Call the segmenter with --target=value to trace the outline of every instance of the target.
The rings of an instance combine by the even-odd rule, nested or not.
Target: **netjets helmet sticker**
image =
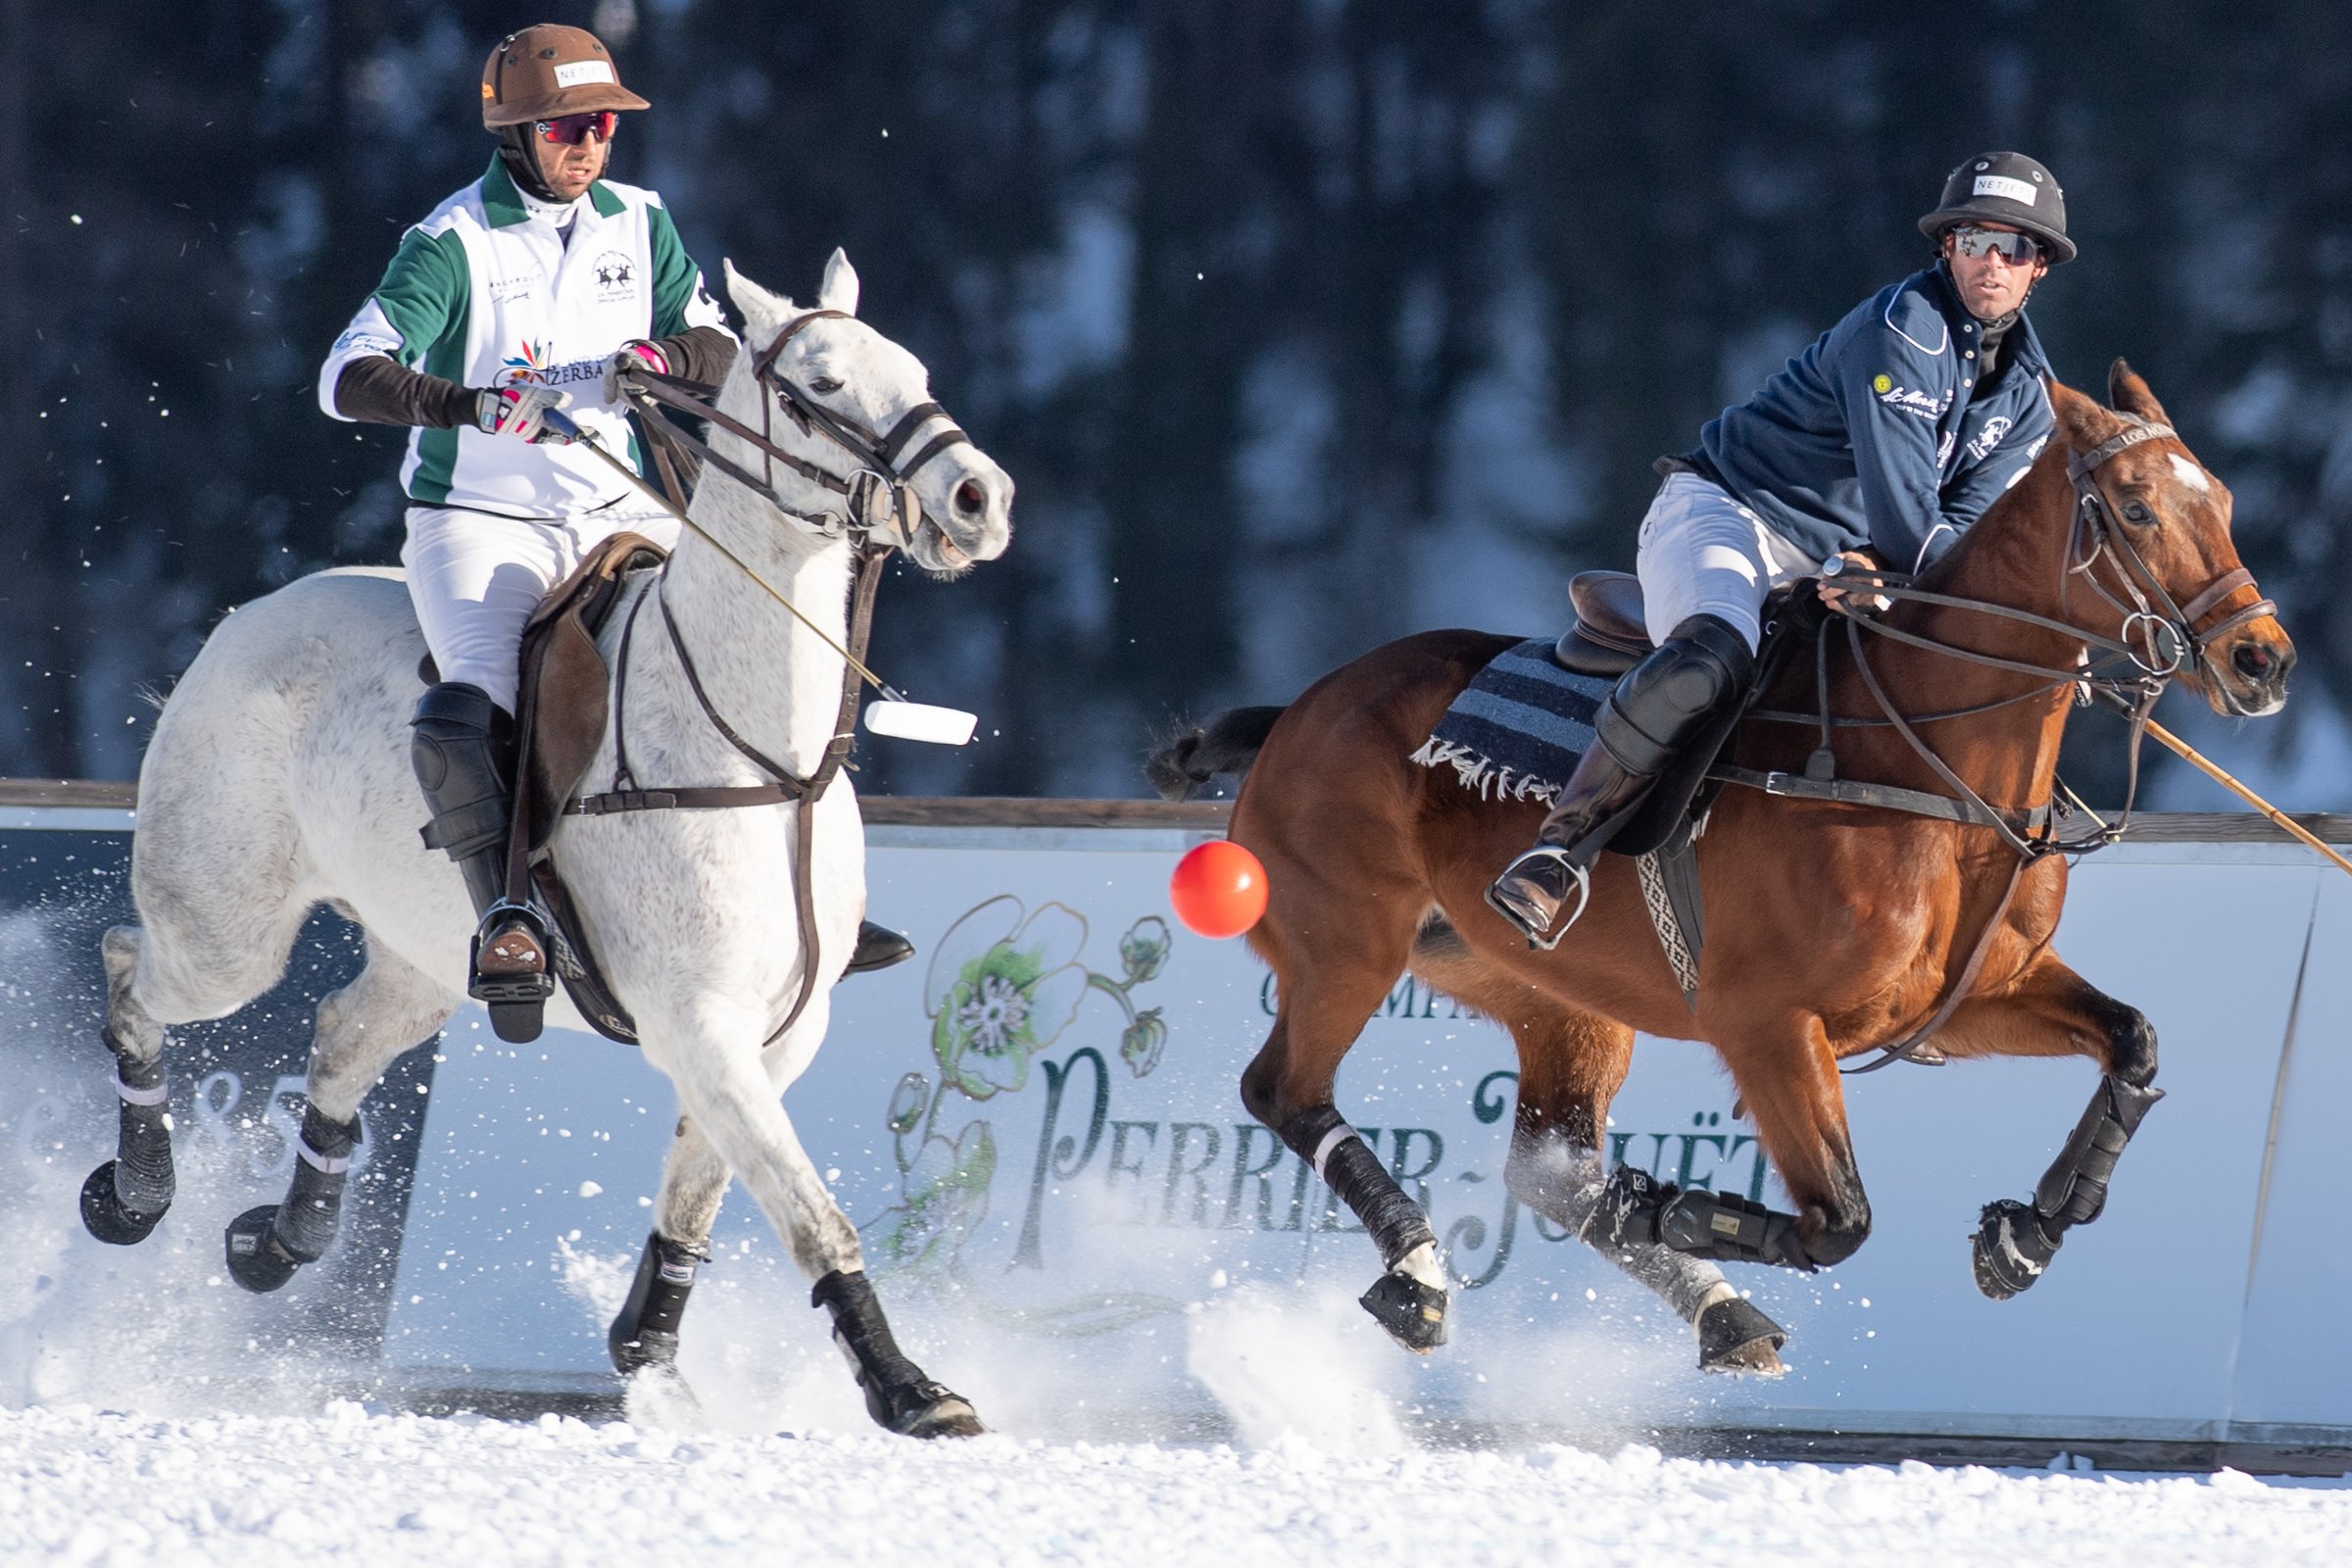
[[[599,302],[605,304],[624,303],[637,297],[635,264],[630,258],[616,251],[607,251],[596,258],[593,269]]]
[[[1938,397],[1922,391],[1907,388],[1893,381],[1890,375],[1883,372],[1875,376],[1871,384],[1879,402],[1930,420],[1938,419],[1951,406],[1954,394],[1948,390]]]
[[[1996,448],[2013,427],[2015,421],[2007,416],[1994,416],[1987,419],[1980,434],[1968,443],[1968,451],[1973,461],[1981,462]]]

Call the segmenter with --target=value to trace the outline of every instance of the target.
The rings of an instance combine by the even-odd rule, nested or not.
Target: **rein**
[[[761,430],[757,432],[714,407],[714,389],[646,369],[630,373],[631,399],[644,414],[678,513],[686,512],[677,490],[694,478],[672,466],[669,445],[717,467],[783,516],[827,540],[856,537],[849,628],[842,692],[832,734],[814,770],[800,776],[745,740],[711,702],[666,600],[667,564],[630,605],[618,642],[613,678],[614,766],[612,789],[565,803],[562,814],[587,816],[672,809],[725,809],[795,804],[794,896],[803,955],[800,991],[784,1019],[761,1045],[772,1044],[798,1021],[814,996],[820,944],[813,894],[813,807],[850,761],[861,681],[876,680],[864,664],[882,567],[896,550],[912,542],[921,510],[906,482],[925,462],[968,437],[935,401],[917,404],[883,437],[825,408],[774,367],[788,341],[813,319],[850,318],[843,311],[807,312],[784,327],[754,364],[755,380],[778,396],[760,395]],[[626,690],[636,622],[648,597],[658,600],[667,638],[699,708],[719,737],[769,780],[757,785],[643,788],[629,763],[625,733]],[[859,468],[845,479],[779,446],[773,438],[772,410],[779,400],[803,431],[820,433],[859,461]],[[661,414],[657,404],[677,408],[724,427],[762,453],[762,475],[759,478]],[[773,465],[778,464],[844,498],[844,516],[804,514],[787,505],[774,490]],[[903,466],[896,461],[915,433],[936,418],[948,424]],[[721,553],[774,597],[782,598],[722,545]]]
[[[2262,598],[2200,632],[2194,623],[2231,594],[2256,580],[2244,566],[2218,576],[2183,605],[2178,605],[2138,553],[2094,475],[2110,459],[2144,441],[2176,436],[2172,427],[2125,415],[2126,429],[2068,461],[2068,475],[2076,494],[2075,520],[2059,594],[2076,577],[2125,617],[2116,638],[2008,606],[1918,589],[1909,575],[1872,571],[1853,574],[1855,588],[1886,599],[1960,610],[2060,633],[2104,653],[2102,660],[2067,670],[1960,648],[1849,612],[1844,616],[1848,649],[1880,716],[1851,717],[1830,713],[1827,621],[1816,644],[1818,715],[1757,709],[1749,716],[1773,722],[1819,723],[1822,739],[1801,776],[1719,765],[1714,775],[1770,794],[1890,809],[1993,828],[2016,856],[2006,887],[1957,978],[1927,1021],[1865,1065],[1840,1071],[1857,1076],[1908,1058],[1948,1021],[1973,987],[2029,866],[2051,855],[2082,855],[2121,840],[2128,829],[2137,790],[2142,746],[2154,704],[2181,669],[2206,662],[2212,642],[2277,608]],[[1934,751],[1915,726],[1976,715],[2037,699],[2070,684],[2086,704],[2094,695],[2123,711],[2129,724],[2126,801],[2116,820],[2076,841],[2056,838],[2054,798],[2022,809],[1994,808]],[[2042,683],[2015,696],[1964,709],[1906,716],[1896,708],[1867,658],[1864,631],[1964,662],[2040,677]],[[1839,727],[1891,727],[1951,791],[1951,796],[1836,778],[1831,740]],[[2127,602],[2098,581],[2095,569],[2107,559]]]

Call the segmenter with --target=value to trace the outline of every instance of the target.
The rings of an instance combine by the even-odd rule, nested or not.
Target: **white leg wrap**
[[[1434,1243],[1423,1243],[1405,1253],[1394,1266],[1392,1272],[1404,1274],[1433,1290],[1444,1292],[1449,1291],[1449,1284],[1436,1259]]]
[[[1312,1160],[1313,1166],[1319,1178],[1327,1178],[1326,1166],[1332,1153],[1346,1141],[1358,1137],[1356,1130],[1347,1123],[1343,1122],[1329,1130],[1318,1143]]]

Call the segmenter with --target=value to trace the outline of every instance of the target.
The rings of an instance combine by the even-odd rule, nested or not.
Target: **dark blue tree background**
[[[887,587],[876,661],[911,693],[979,710],[982,742],[961,755],[869,746],[865,787],[907,792],[1140,794],[1136,754],[1172,712],[1280,699],[1377,641],[1433,624],[1542,629],[1575,566],[1629,564],[1649,466],[1861,297],[1926,258],[1912,225],[1954,162],[1987,146],[2033,150],[2062,177],[2084,259],[2050,279],[2034,310],[2064,376],[2094,388],[2119,353],[2148,374],[2192,445],[2236,491],[2238,542],[2297,634],[2305,668],[2286,718],[2232,734],[2172,712],[2299,809],[2341,808],[2352,622],[2341,603],[2352,497],[2352,42],[2335,5],[2021,0],[1900,9],[1844,0],[1541,6],[1521,0],[874,0],[826,8],[678,0],[545,0],[543,18],[598,26],[655,111],[627,121],[613,172],[663,190],[697,258],[807,296],[836,243],[858,264],[867,317],[929,363],[937,391],[1020,483],[1014,552],[953,587],[902,574]],[[535,16],[473,0],[216,0],[74,6],[0,0],[0,774],[131,777],[151,715],[139,693],[166,688],[224,609],[310,569],[397,557],[397,435],[328,422],[314,405],[315,365],[411,223],[486,164],[475,73],[494,38]],[[2069,771],[2112,794],[2112,760],[2093,747]],[[2176,775],[2158,799],[2207,808],[2224,798]]]

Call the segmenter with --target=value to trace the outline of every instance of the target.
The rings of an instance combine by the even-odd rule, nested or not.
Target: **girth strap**
[[[1843,779],[1820,780],[1777,770],[1755,770],[1721,763],[1710,770],[1710,777],[1758,790],[1768,795],[1887,809],[1973,825],[2008,828],[2023,835],[2039,833],[2050,820],[2054,805],[2048,801],[2024,811],[2004,811],[1967,800],[1889,785]]]

